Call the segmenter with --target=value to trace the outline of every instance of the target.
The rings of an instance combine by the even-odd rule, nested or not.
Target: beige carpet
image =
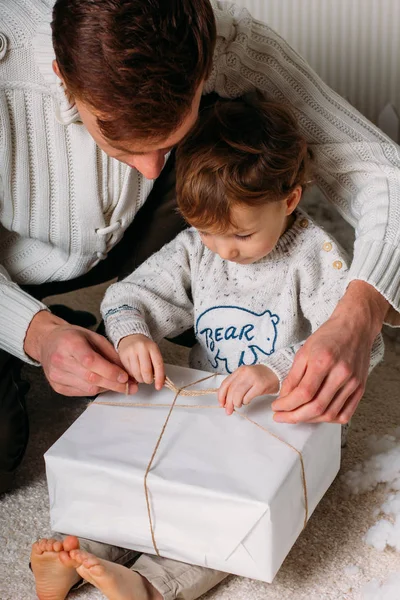
[[[345,486],[338,478],[313,515],[307,527],[292,550],[272,585],[232,576],[205,597],[209,600],[304,600],[334,600],[363,598],[362,586],[375,577],[382,581],[390,572],[400,571],[400,555],[392,551],[379,552],[367,546],[361,538],[376,520],[374,512],[380,505],[385,494],[382,488],[358,497],[348,497]],[[32,387],[29,396],[29,408],[31,423],[31,436],[27,454],[18,475],[16,490],[0,499],[0,600],[30,600],[35,598],[33,581],[28,565],[30,545],[36,538],[49,535],[48,502],[42,455],[84,409],[86,400],[61,397],[51,391],[39,369],[26,368]],[[347,448],[344,453],[342,471],[347,471],[365,458],[367,439],[372,434],[382,435],[400,425],[400,383],[398,341],[391,339],[387,341],[385,362],[375,370],[369,381],[367,392],[354,420]],[[95,308],[102,293],[102,287],[59,298],[72,306]],[[186,365],[186,350],[165,342],[163,349],[166,361]],[[82,600],[100,599],[102,595],[92,587],[87,586],[70,597]],[[354,576],[345,569],[356,564],[360,570]]]

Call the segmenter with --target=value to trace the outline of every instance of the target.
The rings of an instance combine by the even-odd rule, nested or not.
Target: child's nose
[[[218,248],[218,253],[220,257],[224,260],[234,260],[238,257],[239,253],[238,251],[235,247],[226,245],[223,245]]]

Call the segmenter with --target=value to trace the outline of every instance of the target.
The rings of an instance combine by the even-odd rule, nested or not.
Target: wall
[[[292,45],[330,86],[347,99],[361,112],[378,125],[396,141],[400,141],[400,0],[236,0],[237,4],[245,6],[255,18],[265,21]]]

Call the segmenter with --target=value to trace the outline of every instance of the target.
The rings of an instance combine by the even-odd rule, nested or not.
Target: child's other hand
[[[118,346],[118,351],[122,364],[130,375],[134,377],[137,382],[150,384],[154,381],[156,390],[160,390],[163,386],[165,381],[165,375],[163,359],[157,344],[146,336],[141,334],[134,334],[123,337]]]
[[[249,404],[255,397],[267,394],[276,394],[279,390],[279,380],[276,374],[270,369],[264,365],[256,365],[252,366],[241,366],[224,380],[219,389],[218,394],[218,401],[221,407],[224,407],[227,415],[231,415],[235,408],[239,408],[243,405]]]

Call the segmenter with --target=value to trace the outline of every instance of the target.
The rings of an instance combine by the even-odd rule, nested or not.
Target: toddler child
[[[307,337],[329,318],[346,288],[347,259],[335,240],[309,218],[298,206],[309,175],[309,151],[293,117],[282,105],[257,99],[219,102],[204,112],[194,130],[177,151],[177,199],[179,210],[191,227],[180,234],[125,279],[109,288],[101,305],[108,336],[117,348],[124,367],[138,382],[155,383],[156,389],[161,389],[165,378],[163,361],[157,342],[164,337],[176,336],[194,325],[197,342],[190,354],[190,365],[195,368],[228,374],[218,393],[218,401],[230,415],[234,409],[263,394],[276,394],[290,369],[296,352]],[[372,352],[371,365],[376,364],[381,356],[379,339]]]

